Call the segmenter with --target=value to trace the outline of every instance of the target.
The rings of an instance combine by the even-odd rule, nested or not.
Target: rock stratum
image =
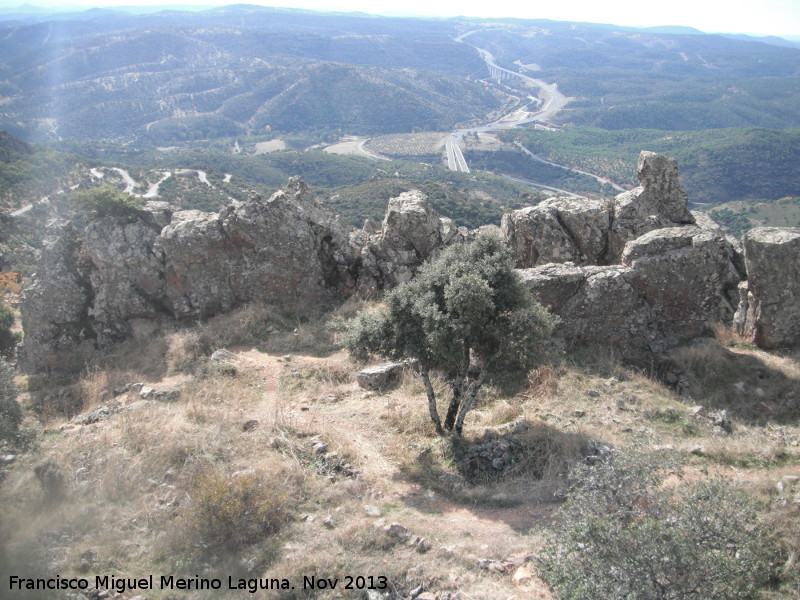
[[[371,297],[411,279],[425,261],[435,259],[448,245],[468,243],[475,234],[434,213],[422,191],[407,192],[390,201],[383,223],[355,229],[321,205],[300,179],[295,178],[267,200],[253,193],[247,201],[234,203],[217,213],[169,210],[157,203],[149,204],[133,223],[104,216],[80,230],[70,222],[54,221],[48,227],[40,269],[21,306],[25,343],[19,357],[27,373],[46,374],[81,369],[94,349],[153,332],[168,323],[204,319],[256,300],[292,306],[330,306],[352,295]],[[718,324],[735,326],[738,332],[766,349],[800,345],[800,229],[759,228],[748,233],[742,245],[687,207],[688,199],[679,182],[676,161],[651,152],[642,152],[638,164],[640,186],[606,202],[557,198],[503,216],[500,234],[511,250],[524,281],[539,300],[561,319],[553,340],[565,348],[595,343],[614,346],[626,359],[639,360],[699,336],[709,335]]]

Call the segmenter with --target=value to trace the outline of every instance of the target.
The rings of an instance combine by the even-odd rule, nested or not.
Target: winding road
[[[540,110],[533,112],[527,112],[519,109],[485,125],[472,128],[456,130],[446,139],[446,146],[448,169],[468,173],[471,172],[458,144],[464,135],[514,128],[527,123],[550,119],[566,105],[568,100],[557,88],[557,84],[551,84],[499,66],[491,53],[484,49],[473,46],[485,62],[492,77],[501,78],[517,78],[538,87],[540,91],[539,97],[543,100]],[[533,160],[590,177],[602,184],[608,184],[620,192],[625,191],[622,187],[606,178],[582,170],[552,162],[532,153],[517,142],[518,147]],[[573,196],[579,196],[571,192],[519,178],[506,176],[508,178],[536,188],[553,191]],[[465,43],[463,38],[480,30],[473,30],[458,36],[455,41]]]
[[[163,171],[162,176],[157,182],[150,184],[146,192],[138,195],[135,190],[139,185],[126,170],[116,167],[96,167],[89,170],[91,177],[97,180],[103,179],[105,175],[104,170],[110,170],[116,172],[126,185],[123,192],[129,195],[146,199],[159,198],[159,186],[174,174],[170,171]],[[187,175],[196,173],[200,182],[214,189],[219,189],[209,181],[206,172],[194,169],[176,169],[174,175]],[[24,206],[12,212],[8,213],[10,217],[19,217],[30,211],[36,205],[50,202],[50,196],[46,196],[35,202]],[[230,182],[232,174],[224,174],[223,183]],[[54,194],[64,194],[67,190],[59,190]],[[74,185],[69,190],[76,189],[80,186]],[[232,197],[228,196],[229,201],[235,201]]]
[[[567,98],[559,92],[556,85],[501,67],[497,65],[492,54],[484,49],[472,46],[476,49],[486,64],[492,77],[505,78],[518,78],[539,88],[543,102],[540,110],[533,112],[524,112],[517,110],[483,126],[458,130],[454,132],[447,138],[446,145],[448,169],[470,173],[468,165],[459,146],[460,139],[465,135],[513,128],[523,124],[551,118],[567,103]],[[456,38],[455,41],[465,43],[464,38],[476,31],[470,31]]]

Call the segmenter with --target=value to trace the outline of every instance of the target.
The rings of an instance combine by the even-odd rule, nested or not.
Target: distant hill
[[[593,173],[612,177],[617,183],[636,185],[635,164],[640,150],[645,149],[667,154],[678,161],[682,182],[693,203],[719,203],[748,199],[774,200],[786,196],[800,196],[800,171],[790,165],[800,164],[800,130],[773,130],[756,128],[674,132],[669,131],[630,129],[610,131],[594,128],[571,127],[559,132],[520,130],[502,134],[505,140],[519,139],[529,151],[553,161],[587,170]]]
[[[347,133],[384,133],[452,127],[457,123],[481,117],[500,106],[501,100],[483,86],[464,78],[486,70],[474,50],[429,25],[413,29],[403,20],[386,20],[351,16],[325,17],[239,7],[198,13],[163,13],[134,17],[103,13],[72,21],[53,21],[21,26],[17,23],[0,27],[0,94],[6,97],[0,125],[23,137],[36,140],[81,139],[141,140],[162,143],[250,134],[267,126],[284,131],[327,129]]]
[[[559,123],[613,129],[646,128],[668,130],[695,130],[732,127],[800,128],[800,48],[776,46],[749,38],[742,40],[719,35],[663,33],[602,25],[531,21],[498,28],[479,30],[468,37],[469,42],[490,51],[502,65],[515,70],[515,63],[535,66],[537,77],[558,83],[559,89],[573,99],[557,117]]]
[[[372,134],[449,128],[474,119],[484,119],[501,105],[501,98],[479,81],[490,75],[474,46],[490,51],[498,63],[510,69],[524,68],[553,83],[572,100],[557,117],[560,123],[619,129],[697,130],[730,127],[800,128],[800,49],[670,27],[640,30],[601,24],[514,20],[392,18],[353,13],[327,13],[238,5],[202,11],[168,10],[144,15],[102,10],[22,22],[0,22],[0,126],[28,140],[101,139],[150,144],[167,144],[256,133],[267,124],[282,131]]]

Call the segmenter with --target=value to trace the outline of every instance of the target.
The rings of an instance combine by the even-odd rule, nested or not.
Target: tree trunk
[[[462,355],[459,370],[455,379],[451,386],[452,392],[452,396],[445,420],[444,427],[448,432],[452,430],[463,398],[467,380],[470,362],[470,348],[468,344],[464,344],[462,350]]]
[[[452,386],[452,396],[446,416],[444,424],[444,429],[448,431],[452,431],[461,401],[461,385],[455,386]]]
[[[439,418],[434,390],[430,380],[429,373],[427,370],[422,370],[421,375],[426,391],[428,402],[429,411],[432,421],[435,426],[437,434],[442,435],[445,433],[443,429]]]
[[[453,435],[460,438],[462,435],[463,424],[466,414],[470,409],[478,392],[485,380],[487,374],[485,364],[484,364],[477,379],[469,385],[462,399],[453,431]]]

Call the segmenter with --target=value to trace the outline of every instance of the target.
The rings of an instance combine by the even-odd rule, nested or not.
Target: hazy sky
[[[272,2],[261,0],[233,0],[218,2],[211,0],[102,0],[94,3],[90,0],[72,0],[69,4],[85,6],[104,6],[184,4],[217,6],[236,3],[243,3],[326,10],[361,11],[376,14],[411,14],[444,16],[513,17],[596,22],[635,26],[678,25],[690,26],[708,32],[720,32],[800,36],[800,0],[754,0],[744,5],[727,0],[667,0],[657,1],[629,0],[551,0],[546,2],[526,0],[437,0],[382,0],[278,0]],[[27,0],[31,5],[63,5],[68,3],[54,0]],[[13,6],[21,4],[23,0],[0,0],[0,6]]]

